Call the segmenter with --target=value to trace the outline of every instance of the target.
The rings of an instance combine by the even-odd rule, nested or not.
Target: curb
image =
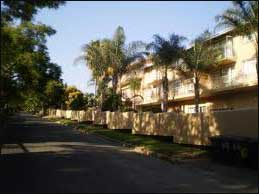
[[[131,148],[135,146],[132,144],[127,144],[122,142],[118,140],[115,140],[111,138],[98,134],[97,134],[93,132],[83,132],[79,130],[76,128],[74,129],[82,133],[91,134],[102,139],[115,143],[119,144],[124,147],[128,147]]]
[[[174,158],[174,159],[167,155],[162,153],[149,151],[148,149],[143,146],[138,146],[133,144],[127,143],[125,143],[121,141],[112,139],[112,138],[101,135],[90,131],[90,132],[78,129],[76,124],[74,127],[73,125],[69,127],[72,127],[73,129],[73,130],[77,131],[81,134],[90,134],[102,139],[109,141],[112,143],[120,144],[120,146],[130,148],[137,154],[143,155],[149,157],[157,158],[171,163],[172,164],[182,164],[189,163],[179,158]],[[145,149],[142,151],[137,151],[136,148],[139,148],[142,147]],[[60,124],[64,126],[68,126],[60,123],[59,123]]]

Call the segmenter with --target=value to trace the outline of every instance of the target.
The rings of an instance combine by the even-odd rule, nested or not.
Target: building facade
[[[247,37],[234,35],[233,30],[226,30],[226,31],[212,37],[211,40],[213,44],[220,49],[221,53],[214,65],[209,72],[203,74],[200,83],[200,112],[237,109],[242,108],[252,108],[258,106],[258,84],[256,68],[256,48],[253,41]],[[129,84],[129,80],[134,77],[141,79],[141,86],[139,90],[134,92],[142,96],[142,98],[138,97],[133,99],[138,109],[145,111],[150,111],[157,112],[161,111],[160,105],[162,98],[162,78],[161,69],[154,66],[150,60],[146,60],[144,65],[139,65],[131,64],[129,70],[124,74],[122,76],[119,83],[124,99],[133,97],[133,92]],[[178,71],[173,69],[169,69],[168,74],[169,88],[168,107],[168,111],[182,111],[186,113],[192,113],[195,111],[194,96],[194,89],[193,78],[184,76]]]

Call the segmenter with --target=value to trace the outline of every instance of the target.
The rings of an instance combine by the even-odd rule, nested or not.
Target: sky
[[[83,92],[89,92],[94,93],[94,86],[88,84],[91,77],[91,72],[83,62],[74,64],[74,60],[82,54],[82,46],[93,40],[105,38],[111,38],[115,30],[119,25],[123,27],[126,35],[126,42],[128,43],[132,41],[141,40],[145,42],[151,42],[153,34],[158,34],[167,37],[171,33],[175,33],[186,37],[190,41],[207,29],[213,30],[215,26],[215,16],[222,13],[226,9],[231,6],[231,2],[227,1],[210,1],[206,2],[202,1],[198,2],[184,1],[163,1],[149,1],[126,1],[120,2],[116,1],[112,2],[82,1],[70,1],[56,10],[45,8],[39,11],[35,18],[35,22],[41,22],[54,28],[58,33],[48,38],[47,44],[51,61],[56,63],[62,67],[62,80],[69,85],[74,85]]]

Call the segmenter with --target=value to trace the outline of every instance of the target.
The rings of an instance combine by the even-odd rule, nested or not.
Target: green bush
[[[120,95],[115,93],[111,90],[110,89],[102,105],[102,111],[117,111],[121,105],[121,97]]]

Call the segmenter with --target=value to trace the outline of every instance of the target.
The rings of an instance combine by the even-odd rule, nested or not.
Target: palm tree
[[[155,66],[159,66],[162,67],[163,71],[162,85],[163,89],[163,96],[161,106],[162,111],[165,112],[167,111],[168,97],[168,79],[167,75],[169,66],[170,67],[174,67],[173,65],[180,57],[184,49],[184,46],[182,46],[182,42],[186,39],[185,37],[174,34],[170,34],[168,41],[162,37],[158,35],[154,35],[154,41],[147,45],[147,49],[149,50],[153,50],[153,52],[151,55]]]
[[[117,92],[118,80],[119,73],[120,71],[123,67],[123,62],[125,58],[125,55],[124,50],[126,37],[125,36],[124,29],[120,26],[118,26],[111,41],[111,50],[110,48],[111,56],[111,64],[109,64],[112,69],[112,80],[113,92],[115,93]]]
[[[106,87],[110,80],[112,81],[112,90],[115,95],[118,87],[118,80],[126,70],[128,65],[135,59],[140,56],[137,51],[140,46],[144,47],[141,41],[137,41],[133,42],[128,45],[125,44],[125,39],[126,39],[123,28],[120,25],[116,30],[112,39],[105,38],[105,39],[93,41],[83,47],[83,55],[78,57],[75,62],[82,60],[87,62],[86,64],[92,72],[93,79],[97,85],[99,95],[104,96],[103,94],[106,90],[100,89]],[[117,109],[117,107],[113,107],[113,111]]]
[[[106,41],[97,40],[96,41],[92,41],[89,43],[83,46],[83,55],[77,58],[76,61],[81,60],[83,60],[87,62],[86,64],[92,72],[92,76],[98,89],[97,90],[100,95],[99,106],[101,107],[102,105],[104,93],[105,91],[101,89],[101,90],[99,89],[104,87],[106,86],[102,86],[107,83],[107,81],[103,81],[101,80],[106,80],[103,75],[105,74],[107,67],[107,62],[105,61],[105,57],[104,57],[106,53],[105,53],[103,48],[104,46],[104,42]]]
[[[129,81],[129,86],[130,88],[133,92],[133,97],[132,95],[131,100],[133,100],[133,107],[134,111],[136,109],[135,104],[135,98],[138,97],[143,97],[140,95],[136,95],[136,91],[138,91],[140,89],[141,85],[141,79],[136,77],[132,77]]]
[[[183,72],[188,74],[192,74],[192,75],[194,79],[193,85],[194,83],[195,103],[195,110],[197,114],[199,112],[200,92],[200,80],[202,73],[207,72],[211,66],[212,65],[214,64],[217,59],[219,52],[219,50],[212,45],[210,40],[211,34],[209,31],[205,31],[197,38],[192,42],[192,46],[191,48],[184,51],[182,55],[183,62],[179,65],[177,69]]]
[[[256,51],[256,59],[257,79],[258,77],[258,2],[256,1],[233,1],[233,8],[231,8],[227,9],[222,15],[215,16],[217,17],[215,18],[218,23],[216,27],[231,27],[235,29],[235,31],[238,35],[247,36],[253,39]]]

